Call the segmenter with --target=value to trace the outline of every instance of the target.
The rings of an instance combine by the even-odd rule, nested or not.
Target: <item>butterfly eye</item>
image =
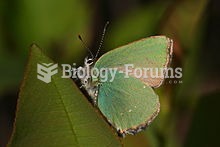
[[[84,81],[84,84],[87,84],[88,82],[88,80],[86,78]]]

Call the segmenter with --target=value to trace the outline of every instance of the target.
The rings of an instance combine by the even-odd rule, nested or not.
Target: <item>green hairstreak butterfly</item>
[[[122,65],[129,64],[133,64],[137,67],[142,68],[167,68],[171,60],[173,49],[173,44],[172,40],[164,36],[153,36],[136,41],[120,47],[110,51],[103,55],[95,62],[93,58],[86,58],[84,64],[84,68],[88,68],[90,72],[94,68],[98,69],[105,68],[117,68],[114,79],[113,81],[107,81],[103,82],[99,76],[94,78],[93,76],[88,75],[84,77],[80,78],[82,85],[86,90],[92,99],[94,103],[104,116],[109,123],[123,136],[126,134],[135,134],[142,130],[152,122],[159,112],[160,108],[159,98],[153,89],[160,86],[164,80],[164,70],[159,71],[160,77],[158,78],[150,78],[152,77],[145,78],[141,76],[138,78],[134,75],[133,68],[128,69],[131,71],[128,76],[128,78],[125,78],[125,67]]]

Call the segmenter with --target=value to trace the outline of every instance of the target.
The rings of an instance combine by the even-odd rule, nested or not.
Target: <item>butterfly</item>
[[[131,67],[127,78],[125,78],[125,71],[126,69],[124,65],[128,64],[132,64],[136,67],[141,68],[159,68],[166,69],[170,64],[173,51],[173,41],[165,36],[154,36],[146,38],[128,44],[117,48],[110,51],[101,56],[96,62],[94,58],[85,58],[84,65],[84,69],[88,69],[90,71],[95,68],[100,69],[117,68],[113,82],[108,80],[103,82],[100,76],[95,77],[91,76],[91,72],[88,73],[88,75],[80,78],[82,85],[88,94],[91,98],[94,104],[100,111],[106,119],[117,131],[120,135],[124,136],[127,134],[131,134],[133,135],[141,131],[149,125],[155,118],[158,114],[160,110],[160,105],[158,96],[153,89],[159,87],[163,83],[165,76],[165,70],[158,71],[160,76],[156,78],[151,78],[149,75],[147,79],[142,76],[136,77],[134,73],[134,67]]]

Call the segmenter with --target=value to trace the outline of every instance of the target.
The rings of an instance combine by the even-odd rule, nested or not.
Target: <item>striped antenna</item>
[[[102,46],[105,34],[107,26],[108,26],[109,22],[110,21],[107,21],[104,27],[101,40],[99,46],[99,47],[96,54],[94,59],[96,59],[99,53]]]

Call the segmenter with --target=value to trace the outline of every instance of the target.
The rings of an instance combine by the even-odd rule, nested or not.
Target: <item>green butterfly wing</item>
[[[168,38],[165,36],[152,36],[154,37],[145,38],[128,44],[115,49],[110,51],[99,58],[94,67],[99,68],[99,69],[104,67],[107,68],[111,68],[115,67],[122,71],[126,71],[125,70],[124,64],[134,64],[135,68],[166,68],[170,62],[172,51],[173,44],[172,40]],[[148,76],[149,78],[142,78],[144,77],[139,78],[141,81],[148,85],[152,87],[159,87],[162,83],[164,79],[163,77],[164,73],[164,71],[159,71],[158,75],[163,76],[159,78],[152,78],[151,79],[149,74]],[[133,73],[132,72],[128,75],[135,77]]]
[[[160,106],[158,96],[156,95],[151,87],[147,86],[134,77],[130,77],[125,79],[123,73],[119,73],[117,72],[114,80],[111,82],[108,81],[100,84],[99,88],[98,97],[98,107],[110,124],[111,124],[117,129],[119,133],[124,134],[134,134],[140,131],[147,125],[155,118],[159,111]]]
[[[172,40],[164,36],[154,36],[137,41],[115,49],[101,56],[95,64],[94,67],[99,69],[104,68],[117,68],[118,70],[113,82],[107,81],[103,82],[99,79],[99,86],[97,99],[98,103],[98,107],[110,124],[111,124],[122,134],[134,134],[140,131],[152,121],[156,116],[159,113],[160,105],[158,96],[156,95],[151,87],[159,87],[162,83],[165,77],[155,78],[146,78],[142,77],[138,78],[135,76],[133,72],[135,68],[166,68],[170,62],[172,51],[173,44]],[[125,64],[132,64],[135,66],[131,68],[132,73],[129,73],[129,78],[125,78]],[[164,70],[159,71],[159,75],[164,75]]]

